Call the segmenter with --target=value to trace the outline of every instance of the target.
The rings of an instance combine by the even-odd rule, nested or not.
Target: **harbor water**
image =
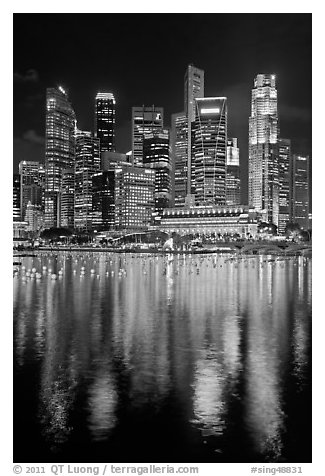
[[[307,462],[311,462],[311,283],[312,259],[304,256],[291,257],[268,255],[240,256],[227,254],[185,255],[160,255],[77,252],[40,253],[36,256],[20,258],[21,263],[14,268],[14,462]]]

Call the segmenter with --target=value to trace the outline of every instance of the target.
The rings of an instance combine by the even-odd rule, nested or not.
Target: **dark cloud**
[[[45,152],[44,139],[40,137],[33,131],[28,131],[23,135],[26,137],[14,137],[13,142],[13,169],[14,173],[18,173],[18,168],[19,162],[23,160],[44,162]]]
[[[45,144],[45,140],[44,137],[38,135],[35,131],[36,130],[29,130],[25,132],[22,137],[25,141],[43,145]]]
[[[305,108],[297,106],[292,106],[283,104],[279,106],[280,113],[281,117],[285,120],[292,120],[306,122],[310,123],[312,118],[312,112],[309,108]]]
[[[20,74],[22,73],[15,72],[13,76],[14,82],[19,83],[35,83],[39,82],[39,76],[38,72],[34,69],[30,69],[25,72],[26,73]]]

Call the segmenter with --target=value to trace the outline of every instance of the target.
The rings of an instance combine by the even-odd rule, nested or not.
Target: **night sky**
[[[94,98],[98,90],[113,92],[117,101],[116,126],[117,151],[126,152],[131,149],[131,107],[144,104],[164,107],[165,126],[170,126],[170,114],[183,111],[183,84],[186,67],[190,62],[205,71],[205,96],[228,96],[228,137],[238,137],[243,183],[242,202],[247,202],[248,118],[250,114],[250,100],[254,77],[259,73],[275,73],[277,78],[280,137],[291,138],[293,152],[311,155],[312,87],[311,14],[221,14],[217,13],[205,14],[109,14],[53,14],[14,14],[14,56],[14,172],[18,171],[19,160],[44,160],[45,108],[45,88],[60,85],[66,88],[75,111],[79,129],[93,130]]]

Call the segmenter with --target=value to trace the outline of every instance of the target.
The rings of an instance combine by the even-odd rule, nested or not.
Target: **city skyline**
[[[111,91],[116,99],[116,150],[124,153],[131,149],[131,127],[132,107],[154,104],[164,108],[164,126],[170,127],[172,115],[182,110],[184,98],[183,89],[184,72],[190,63],[205,71],[205,96],[226,96],[228,100],[228,137],[237,137],[241,154],[242,202],[247,203],[248,121],[250,110],[250,97],[254,77],[260,73],[277,74],[278,99],[281,136],[291,138],[292,152],[311,156],[311,14],[108,14],[104,15],[62,14],[14,14],[14,173],[20,160],[44,160],[44,138],[45,120],[44,101],[46,88],[61,84],[68,89],[69,98],[76,113],[79,129],[93,130],[94,99],[98,91]],[[152,19],[157,32],[155,45],[149,45],[141,56],[132,54],[131,46],[135,25],[139,30],[136,40],[141,41],[142,35],[140,26]],[[51,58],[45,58],[32,48],[36,38],[42,35],[52,25],[52,36],[46,38]],[[72,39],[68,40],[79,45],[67,64],[68,58],[61,48],[68,28]],[[86,20],[91,31],[96,23],[98,28],[86,46],[78,33]],[[102,53],[104,45],[111,40],[110,59],[97,65],[96,59]],[[117,20],[109,32],[99,27],[106,18],[113,16]],[[87,48],[93,52],[86,66],[81,58]],[[211,27],[218,16],[223,20],[218,32]],[[196,31],[194,40],[189,32],[195,24]],[[161,54],[155,53],[161,37]],[[218,48],[223,33],[222,50]],[[117,35],[119,26],[123,35]],[[160,35],[165,27],[166,35]],[[98,48],[93,54],[95,44]]]

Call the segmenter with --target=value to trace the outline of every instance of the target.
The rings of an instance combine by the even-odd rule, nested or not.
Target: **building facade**
[[[20,192],[20,174],[13,174],[13,221],[21,221],[21,213]]]
[[[44,208],[44,200],[45,178],[45,170],[44,165],[36,161],[22,161],[19,163],[20,185],[20,196],[21,204],[20,202],[21,217],[24,221],[27,205],[29,202],[33,205],[38,206],[43,212]]]
[[[147,230],[151,224],[155,205],[154,199],[155,187],[155,170],[142,167],[126,166],[115,169],[115,226],[117,230],[134,231]]]
[[[67,228],[74,228],[74,211],[75,189],[75,177],[74,168],[68,168],[62,170],[62,181],[61,204],[61,226]]]
[[[76,131],[76,152],[74,172],[75,180],[74,218],[74,227],[78,230],[88,231],[92,229],[92,178],[94,174],[100,170],[100,142],[99,138],[94,138],[92,133],[87,131]]]
[[[278,158],[279,178],[279,211],[278,230],[278,234],[282,235],[285,234],[286,226],[290,219],[290,173],[291,151],[291,143],[290,139],[279,138],[279,154]]]
[[[134,166],[141,166],[143,163],[143,144],[144,134],[147,134],[157,130],[163,130],[163,107],[158,107],[154,106],[148,107],[143,106],[139,107],[132,107],[132,160]]]
[[[74,135],[75,125],[75,114],[67,95],[63,88],[48,88],[46,95],[46,120],[45,143],[45,228],[58,227],[61,225],[61,211],[60,206],[62,186],[62,170],[68,168],[74,167],[75,145],[75,139]]]
[[[95,99],[95,137],[99,139],[100,143],[100,148],[101,152],[106,151],[115,151],[115,133],[116,111],[116,102],[113,94],[109,92],[108,93],[102,92],[98,92]]]
[[[307,230],[309,229],[309,189],[310,185],[309,168],[309,156],[304,156],[296,154],[292,154],[292,157],[290,170],[291,184],[291,192],[290,194],[291,198],[290,202],[292,207],[290,215],[291,216],[290,221],[298,223],[302,229]]]
[[[155,194],[154,192],[155,209],[156,213],[161,214],[163,209],[169,207],[171,202],[171,169],[170,150],[169,131],[165,129],[158,131],[154,131],[144,134],[144,142],[143,149],[144,153],[143,158],[143,165],[148,168],[151,168],[155,170]]]
[[[172,114],[171,129],[171,152],[172,174],[172,204],[176,207],[184,207],[186,197],[190,192],[187,187],[188,185],[187,177],[188,157],[188,125],[187,116],[184,112]]]
[[[92,178],[92,206],[93,228],[98,231],[115,229],[115,170],[106,170],[94,174]]]
[[[192,124],[195,122],[197,110],[195,100],[199,98],[204,98],[204,71],[196,67],[191,63],[187,68],[184,78],[184,109],[187,119],[187,194],[194,194],[194,179],[192,175],[193,166],[192,168]]]
[[[241,201],[241,190],[240,169],[240,165],[239,150],[238,145],[237,138],[228,138],[227,141],[227,156],[226,179],[226,205],[231,206],[236,206],[240,205]]]
[[[255,79],[251,99],[251,115],[249,119],[249,204],[262,213],[264,221],[278,225],[279,211],[279,188],[278,165],[278,118],[276,76],[272,74],[258,74]]]
[[[196,118],[192,130],[192,156],[194,164],[195,201],[196,205],[225,205],[226,201],[226,167],[227,145],[227,98],[223,97],[213,97],[196,99]]]
[[[171,208],[164,210],[159,226],[160,230],[170,234],[174,232],[181,235],[218,235],[222,236],[227,235],[238,235],[243,238],[256,237],[259,217],[258,214],[247,206],[241,205],[237,207],[219,206],[202,206],[190,207],[185,209]]]

